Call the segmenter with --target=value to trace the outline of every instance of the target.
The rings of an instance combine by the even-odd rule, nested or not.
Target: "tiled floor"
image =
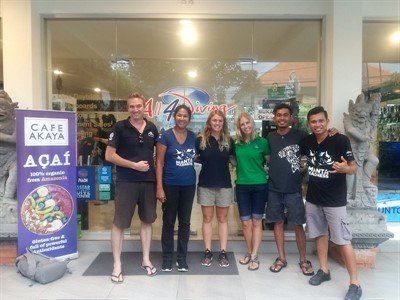
[[[288,267],[276,274],[271,273],[267,268],[277,255],[265,253],[260,255],[260,270],[251,272],[246,267],[238,264],[239,275],[224,276],[196,275],[175,275],[148,277],[144,275],[136,276],[126,276],[123,284],[113,284],[108,276],[88,277],[81,275],[97,255],[97,251],[80,253],[80,257],[69,264],[72,274],[66,274],[62,279],[46,285],[36,284],[30,287],[30,281],[17,273],[15,267],[0,267],[0,300],[41,299],[343,299],[347,289],[348,281],[346,270],[335,262],[330,262],[332,280],[316,287],[308,284],[308,277],[302,275],[297,263],[297,255],[293,254],[288,255]],[[359,269],[359,276],[363,289],[363,299],[400,299],[400,253],[396,252],[379,252],[377,256],[376,268],[372,269]],[[315,256],[309,256],[316,266],[318,261]],[[399,246],[399,241],[392,241],[395,248]],[[237,260],[243,253],[235,253]]]

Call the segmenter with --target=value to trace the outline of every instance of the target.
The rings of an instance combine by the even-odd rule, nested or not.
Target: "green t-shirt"
[[[249,143],[236,143],[235,146],[237,165],[236,169],[237,177],[236,183],[239,184],[249,185],[252,184],[263,184],[267,183],[268,179],[264,166],[265,156],[270,154],[270,148],[267,140],[261,137],[257,137]]]

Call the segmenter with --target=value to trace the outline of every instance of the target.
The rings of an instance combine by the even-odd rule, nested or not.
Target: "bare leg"
[[[329,239],[327,235],[323,235],[316,238],[317,256],[319,261],[320,269],[326,273],[329,271],[327,259],[328,251],[328,243]]]
[[[243,232],[247,248],[249,253],[251,254],[253,250],[253,233],[252,229],[253,225],[253,221],[250,219],[251,220],[242,221],[242,224]]]
[[[214,206],[202,206],[203,219],[202,228],[203,240],[205,249],[207,249],[211,250],[212,236],[212,223],[214,212]]]
[[[357,276],[357,271],[355,254],[353,248],[351,244],[348,245],[343,245],[339,246],[342,254],[344,256],[346,267],[350,277],[350,284],[360,285]]]
[[[295,234],[297,247],[299,252],[300,260],[301,261],[307,260],[306,259],[306,238],[304,229],[302,225],[294,225],[293,230],[294,228]]]
[[[152,224],[145,223],[141,222],[141,226],[140,233],[142,248],[142,252],[143,257],[142,262],[142,266],[146,266],[153,267],[153,266],[150,260],[150,249],[152,237]]]
[[[253,246],[251,254],[252,254],[252,258],[256,257],[258,254],[258,253],[262,238],[262,219],[253,219],[252,224],[253,222],[252,231],[253,231],[252,238],[252,244]]]
[[[286,261],[285,251],[284,244],[284,221],[274,222],[274,236],[278,252],[279,257],[285,261]]]
[[[123,229],[119,228],[114,224],[112,225],[111,234],[111,240],[113,256],[114,261],[112,274],[117,276],[122,273],[121,255],[123,239]],[[119,280],[123,280],[121,274],[121,277],[119,277]]]
[[[229,208],[230,207],[216,207],[216,211],[218,223],[218,228],[220,244],[220,250],[227,250],[228,232],[228,223],[227,219]]]

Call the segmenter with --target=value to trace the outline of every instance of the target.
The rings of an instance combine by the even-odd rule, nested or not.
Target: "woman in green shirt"
[[[236,184],[236,197],[245,240],[247,246],[248,252],[244,257],[239,260],[239,263],[245,265],[249,264],[248,270],[256,270],[259,268],[258,253],[262,237],[262,217],[264,213],[267,196],[268,187],[267,182],[267,175],[264,166],[267,157],[270,153],[269,145],[267,140],[257,135],[253,118],[247,113],[243,113],[239,115],[237,122],[235,150],[237,163],[236,172],[237,177]]]

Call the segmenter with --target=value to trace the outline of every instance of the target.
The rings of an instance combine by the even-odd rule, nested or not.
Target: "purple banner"
[[[77,256],[77,224],[76,215],[77,209],[76,190],[76,115],[72,112],[23,110],[16,110],[17,132],[17,158],[18,186],[17,194],[18,200],[18,255],[24,253],[26,248],[39,252],[51,257],[72,257]]]

